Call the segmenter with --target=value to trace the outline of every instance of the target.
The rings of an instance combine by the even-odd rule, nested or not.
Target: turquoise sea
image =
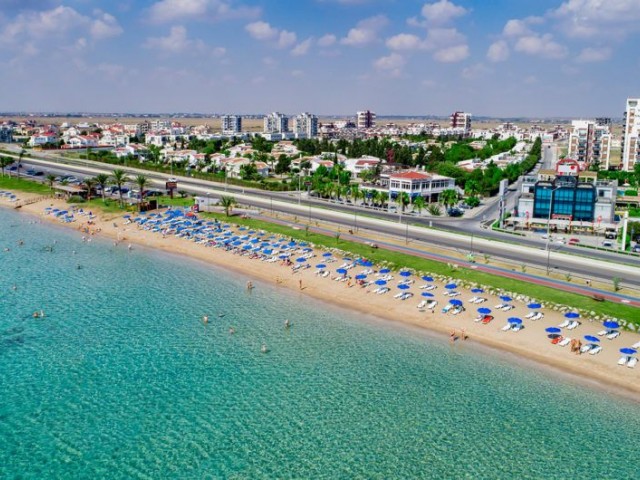
[[[452,346],[442,337],[347,312],[258,281],[252,295],[245,291],[246,278],[183,258],[137,248],[130,252],[107,241],[83,242],[77,232],[33,222],[33,218],[0,209],[0,478],[34,479],[236,478],[241,479],[309,478],[370,479],[450,478],[559,479],[574,478],[621,479],[640,478],[640,405],[505,355],[467,344]],[[32,313],[43,308],[45,319],[32,319]],[[205,313],[212,318],[206,327],[199,319]],[[294,324],[288,331],[282,325],[286,317]],[[271,352],[260,353],[263,341]]]

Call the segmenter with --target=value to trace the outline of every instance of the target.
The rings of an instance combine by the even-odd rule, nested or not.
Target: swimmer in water
[[[218,318],[222,318],[227,314],[221,313],[219,313],[218,316]]]
[[[235,328],[231,327],[229,329],[229,334],[233,335],[233,333],[234,335],[236,331]]]
[[[267,348],[266,344],[262,344],[261,351],[262,353],[266,353],[268,352],[268,348]]]
[[[202,318],[203,323],[206,324],[208,323],[209,319],[210,318],[206,315],[205,314]]]
[[[288,328],[286,329],[290,328],[290,323],[289,319],[286,319],[284,323],[285,328]]]

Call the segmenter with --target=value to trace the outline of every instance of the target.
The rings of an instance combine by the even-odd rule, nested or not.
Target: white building
[[[589,120],[577,120],[572,122],[572,127],[569,139],[568,157],[586,165],[599,164],[601,168],[608,169],[610,157],[611,140],[611,136],[608,125],[598,125],[595,121]]]
[[[376,114],[368,110],[364,111],[358,111],[356,117],[356,124],[358,129],[364,129],[375,128],[376,124]]]
[[[471,122],[472,115],[469,113],[459,111],[455,111],[450,117],[450,127],[455,130],[460,130],[464,132],[470,132],[472,127],[472,120]]]
[[[29,140],[28,145],[32,147],[45,145],[50,144],[57,142],[58,138],[57,134],[50,132],[38,134],[36,135],[32,135]]]
[[[278,112],[272,112],[264,117],[264,133],[269,134],[284,134],[288,132],[289,128],[288,121],[289,119],[285,115]]]
[[[242,117],[237,115],[223,115],[221,118],[221,130],[224,135],[231,135],[238,134],[242,132]]]
[[[304,112],[294,118],[293,126],[293,130],[297,137],[306,138],[315,138],[318,134],[318,120],[317,116]]]
[[[625,171],[632,171],[636,163],[640,162],[640,98],[628,98],[626,104],[626,109],[624,114],[622,139],[621,158],[621,169]]]

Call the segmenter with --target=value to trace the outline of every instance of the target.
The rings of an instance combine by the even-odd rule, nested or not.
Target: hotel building
[[[623,131],[621,141],[621,160],[620,169],[626,171],[632,171],[636,163],[640,162],[640,98],[627,98],[626,107],[623,120]]]
[[[591,120],[578,120],[572,122],[572,127],[569,138],[568,157],[584,164],[585,168],[595,164],[604,169],[608,169],[610,157],[611,139],[610,129],[608,125],[601,125]]]

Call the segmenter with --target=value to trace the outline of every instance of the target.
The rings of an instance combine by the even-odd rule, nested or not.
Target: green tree
[[[95,187],[96,183],[95,179],[91,177],[86,177],[83,182],[83,183],[87,190],[87,200],[89,201],[91,200],[92,192],[93,188]]]
[[[143,175],[137,175],[135,178],[135,182],[138,187],[139,191],[139,195],[138,210],[141,211],[144,192],[145,187],[148,182],[148,178]]]
[[[414,209],[417,209],[418,213],[421,213],[422,209],[425,208],[426,203],[424,198],[422,195],[418,195],[414,200],[413,203]]]
[[[222,196],[220,199],[220,204],[223,208],[227,217],[229,217],[233,207],[237,205],[237,202],[235,198],[231,196]]]
[[[410,201],[410,197],[408,193],[406,192],[400,192],[396,197],[395,201],[399,206],[400,207],[402,212],[404,213],[406,206],[409,205]]]
[[[112,173],[112,177],[113,181],[118,188],[119,200],[121,207],[123,204],[122,189],[123,185],[127,183],[129,179],[125,171],[120,169],[115,169]]]
[[[440,193],[440,199],[441,203],[447,207],[454,205],[458,200],[458,194],[456,190],[452,189],[447,189]]]
[[[240,175],[243,180],[254,180],[259,177],[258,171],[256,166],[254,162],[251,162],[241,166],[239,171]]]
[[[54,174],[50,173],[48,174],[47,174],[45,178],[49,186],[50,190],[53,190],[53,185],[56,179],[56,177]]]
[[[95,179],[96,183],[100,186],[103,203],[105,202],[105,192],[107,185],[109,181],[109,175],[102,173],[97,175],[96,175]]]
[[[1,157],[0,158],[0,167],[2,171],[2,175],[4,178],[5,174],[5,168],[12,164],[14,160],[10,157],[3,156]]]
[[[280,175],[289,172],[291,165],[291,160],[287,155],[283,154],[278,157],[278,160],[275,167],[275,173]]]

